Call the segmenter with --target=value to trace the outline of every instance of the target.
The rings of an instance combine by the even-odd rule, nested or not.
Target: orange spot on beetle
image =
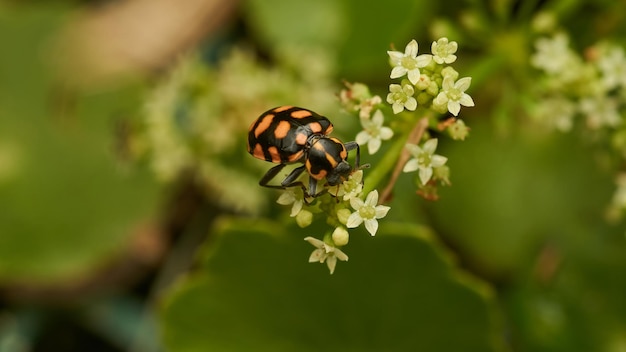
[[[321,180],[326,177],[327,173],[327,171],[325,170],[320,170],[319,173],[315,174],[310,173],[310,176],[317,180]]]
[[[337,165],[338,164],[334,157],[328,153],[325,153],[325,157],[331,167],[332,168],[334,169]]]
[[[271,157],[271,161],[275,163],[279,163],[281,162],[281,158],[278,150],[275,146],[271,146],[268,148],[268,152],[269,152]]]
[[[298,133],[295,138],[296,144],[301,145],[305,145],[307,141],[307,135],[303,133]]]
[[[298,160],[302,157],[303,153],[303,151],[299,151],[299,152],[293,154],[288,157],[288,162],[294,162]]]
[[[252,155],[257,158],[264,160],[266,160],[262,146],[258,143],[257,143],[254,148]]]
[[[299,119],[308,117],[312,116],[312,113],[310,111],[306,110],[297,110],[293,112],[292,111],[291,116],[292,118]]]
[[[280,139],[285,138],[291,128],[291,124],[287,121],[283,120],[284,121],[280,121],[274,130],[274,134],[275,138]]]
[[[273,112],[279,113],[280,112],[288,110],[294,107],[292,106],[281,106],[279,107],[278,107],[274,109],[273,108]]]
[[[254,135],[258,138],[258,136],[268,129],[272,122],[274,118],[274,114],[266,114],[262,119],[260,123],[259,123],[254,131]]]
[[[308,125],[313,133],[319,133],[322,131],[322,127],[320,123],[318,122],[312,122]]]

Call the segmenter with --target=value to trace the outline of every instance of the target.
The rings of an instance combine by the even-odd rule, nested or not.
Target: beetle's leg
[[[366,164],[362,166],[360,164],[360,146],[354,141],[350,142],[348,142],[343,145],[346,149],[346,151],[350,151],[356,149],[355,166],[354,170],[358,170],[364,168],[369,168],[370,164]]]
[[[287,164],[280,164],[268,170],[267,173],[263,176],[259,182],[259,185],[264,187],[273,188],[285,188],[281,186],[268,185],[268,182],[274,178],[286,165]]]
[[[305,169],[304,165],[297,168],[293,169],[289,175],[282,181],[280,185],[271,185],[267,184],[287,165],[285,164],[280,164],[270,169],[263,177],[258,184],[264,187],[276,189],[285,189],[291,187],[295,187],[300,186],[303,190],[306,197],[308,194],[305,185],[300,181],[296,181]]]

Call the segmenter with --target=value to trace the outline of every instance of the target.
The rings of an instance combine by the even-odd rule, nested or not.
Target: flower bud
[[[341,223],[345,225],[346,224],[349,217],[352,213],[349,209],[345,208],[341,209],[340,208],[337,212],[337,218],[339,221]]]
[[[347,230],[343,227],[342,226],[335,228],[335,229],[332,234],[332,239],[335,245],[340,247],[345,245],[348,243],[349,239],[349,234]]]
[[[310,211],[306,210],[301,210],[295,217],[297,225],[302,228],[309,226],[312,223],[313,219],[313,215]]]

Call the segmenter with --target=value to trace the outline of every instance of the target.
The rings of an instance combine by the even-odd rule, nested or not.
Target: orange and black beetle
[[[327,136],[333,131],[333,125],[327,118],[307,109],[290,106],[282,106],[268,110],[255,120],[249,128],[247,149],[250,154],[257,158],[279,164],[269,170],[258,184],[265,187],[284,189],[288,187],[301,186],[305,192],[305,196],[316,196],[316,182],[325,178],[331,187],[345,181],[354,170],[347,161],[348,151],[356,149],[355,170],[360,168],[360,146],[355,142],[342,143],[339,139]],[[287,164],[299,162],[305,164],[296,168],[278,185],[268,185],[269,181],[275,177]],[[305,170],[310,175],[308,192],[302,182],[296,181]]]

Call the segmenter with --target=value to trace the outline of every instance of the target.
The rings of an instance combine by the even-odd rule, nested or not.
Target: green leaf
[[[51,35],[59,26],[63,14],[61,10],[42,7],[35,10],[17,9],[0,14],[0,40],[3,44],[3,53],[0,57],[0,205],[0,280],[14,281],[53,280],[73,275],[86,274],[121,250],[129,240],[133,229],[152,215],[156,202],[158,189],[147,171],[121,164],[116,146],[115,125],[121,118],[133,112],[131,107],[138,103],[138,95],[130,90],[95,94],[87,98],[63,90],[59,80],[53,79],[50,61],[53,52],[49,51]]]
[[[387,51],[393,43],[397,50],[404,51],[404,46],[412,39],[426,39],[426,27],[429,18],[433,15],[435,5],[431,2],[409,2],[402,0],[391,0],[383,2],[369,2],[365,5],[362,1],[352,0],[308,0],[295,2],[286,0],[253,0],[247,2],[246,14],[253,31],[260,41],[275,55],[281,52],[277,48],[301,47],[312,47],[325,49],[332,55],[336,56],[340,76],[352,80],[388,76],[389,69]],[[421,52],[430,52],[430,41],[422,46]]]
[[[213,233],[217,238],[201,259],[199,270],[171,290],[164,303],[161,315],[166,346],[171,351],[340,351],[388,350],[495,351],[501,341],[494,315],[492,293],[488,287],[456,269],[450,257],[424,228],[402,224],[382,224],[378,235],[353,234],[350,244],[344,248],[350,257],[349,262],[339,262],[334,274],[330,276],[325,264],[307,263],[307,258],[314,248],[295,233],[284,233],[280,224],[258,220],[229,219],[222,222]]]

